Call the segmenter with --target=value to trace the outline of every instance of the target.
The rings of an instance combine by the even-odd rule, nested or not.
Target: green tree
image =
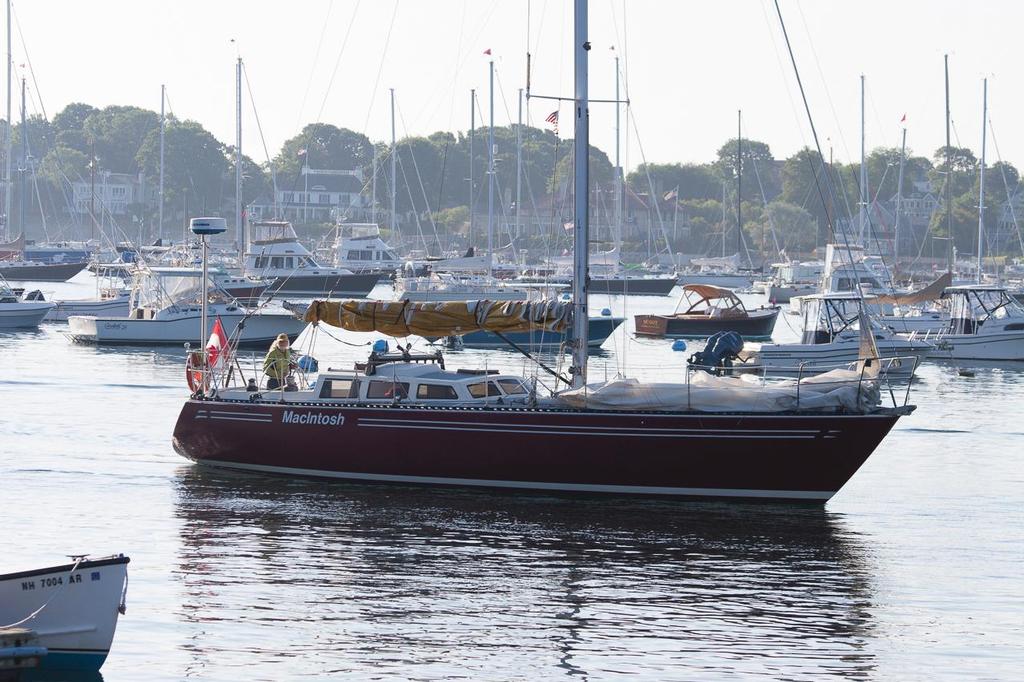
[[[818,222],[810,212],[799,206],[783,201],[775,201],[768,204],[767,209],[753,220],[743,225],[752,247],[760,244],[763,230],[766,243],[773,246],[769,234],[773,225],[780,248],[786,249],[790,254],[811,252],[817,246],[818,236]]]

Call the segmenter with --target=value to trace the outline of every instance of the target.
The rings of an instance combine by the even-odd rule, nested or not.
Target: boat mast
[[[742,112],[738,110],[737,120],[738,128],[736,161],[737,167],[737,196],[736,201],[737,223],[737,256],[743,252],[742,231],[741,197],[742,189]]]
[[[475,89],[471,89],[471,121],[469,139],[469,212],[470,216],[469,235],[469,246],[471,249],[474,245],[475,229],[475,211],[474,170],[474,151],[475,129]]]
[[[977,256],[977,283],[982,284],[982,275],[983,255],[982,257],[984,226],[984,189],[986,161],[987,119],[987,77],[983,81],[983,104],[982,139],[979,181],[979,200]]]
[[[242,205],[242,59],[238,56],[236,66],[236,138],[235,161],[235,210],[236,234],[238,238],[239,254],[239,264],[244,263],[246,253],[248,249],[245,223]]]
[[[587,0],[575,0],[574,43],[575,65],[574,140],[575,165],[574,196],[574,223],[573,321],[572,336],[573,364],[570,370],[574,389],[586,386],[588,350],[588,332],[589,244],[589,114],[588,91],[588,52],[591,46],[588,40],[588,13]]]
[[[21,154],[21,163],[19,168],[20,180],[19,221],[19,229],[23,235],[25,232],[25,220],[27,189],[27,159],[28,157],[26,115],[26,78],[21,78],[21,145],[22,149]]]
[[[372,164],[371,195],[371,222],[375,224],[377,223],[377,209],[376,205],[377,197],[377,186],[378,158],[377,147],[374,145]]]
[[[614,58],[615,66],[615,190],[616,194],[615,207],[615,256],[618,262],[620,254],[622,236],[623,200],[623,191],[622,172],[620,156],[620,112],[621,108],[620,85],[619,58],[617,54]],[[616,264],[616,272],[619,266]],[[678,200],[676,206],[678,211]]]
[[[489,119],[488,142],[488,228],[487,240],[488,260],[488,275],[493,277],[493,229],[495,168],[494,155],[494,62],[490,59],[489,64]]]
[[[520,220],[521,186],[522,164],[522,141],[521,137],[522,123],[523,97],[523,88],[518,89],[518,108],[516,134],[516,188],[515,229],[514,234],[518,238],[521,227]]]
[[[861,95],[861,134],[860,139],[861,143],[860,164],[860,200],[861,210],[859,222],[860,226],[860,241],[866,252],[869,247],[870,238],[867,232],[867,212],[868,198],[866,156],[865,150],[866,146],[865,105],[865,77],[862,73],[860,77]]]
[[[158,239],[162,240],[163,236],[164,214],[164,168],[165,134],[166,123],[165,110],[165,85],[161,84],[161,93],[159,155],[159,176],[158,199],[159,203],[158,212],[158,224],[157,233]]]
[[[6,73],[6,117],[7,127],[5,139],[4,206],[4,217],[5,241],[11,241],[10,222],[12,199],[12,135],[13,131],[11,126],[12,114],[12,60],[11,29],[11,1],[7,0],[6,7],[6,34],[7,56]]]
[[[902,127],[902,136],[900,158],[897,185],[898,183],[895,210],[894,231],[893,258],[894,267],[897,271],[899,267],[898,259],[899,255],[899,228],[901,208],[906,148],[906,127]]]
[[[390,172],[391,176],[390,199],[391,227],[393,233],[398,232],[397,224],[396,203],[397,193],[396,189],[397,171],[396,163],[397,159],[396,129],[395,122],[395,111],[394,88],[390,88],[390,93],[391,115],[391,157]]]
[[[945,169],[946,173],[945,186],[946,219],[947,225],[947,271],[952,274],[954,265],[953,258],[953,245],[951,183],[952,179],[951,156],[951,143],[950,128],[951,124],[950,107],[948,53],[944,56],[945,76],[945,129],[946,135],[945,158]]]

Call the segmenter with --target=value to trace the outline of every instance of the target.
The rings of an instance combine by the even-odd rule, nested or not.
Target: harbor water
[[[1,571],[62,563],[68,554],[130,555],[127,606],[101,677],[106,680],[469,679],[609,679],[632,673],[644,679],[713,680],[759,676],[797,680],[1019,679],[1024,656],[1024,424],[1024,364],[924,364],[913,386],[914,415],[904,418],[852,481],[825,507],[610,499],[350,484],[224,472],[195,466],[172,451],[171,432],[186,391],[182,348],[98,348],[71,344],[62,325],[46,324],[38,331],[0,334],[1,466],[5,551]],[[593,380],[625,369],[632,376],[683,381],[687,352],[673,351],[671,341],[632,339],[631,323],[596,352],[590,369]],[[345,367],[368,354],[370,339],[335,331],[317,336],[313,353],[323,366]],[[511,351],[448,352],[448,365],[523,370],[524,360]],[[594,298],[590,305],[619,315],[672,310],[674,298]],[[88,297],[93,286],[85,273],[68,284],[42,286],[49,297]],[[775,338],[795,339],[796,319],[781,314]]]

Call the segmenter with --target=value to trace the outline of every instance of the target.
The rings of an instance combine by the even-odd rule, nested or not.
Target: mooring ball
[[[600,313],[602,317],[609,317],[612,315],[612,311],[608,308],[603,308]]]
[[[389,349],[388,342],[384,339],[379,339],[374,342],[372,347],[372,351],[376,353],[387,353]]]
[[[678,339],[672,342],[672,351],[684,351],[687,349],[687,345],[685,341],[681,339]]]

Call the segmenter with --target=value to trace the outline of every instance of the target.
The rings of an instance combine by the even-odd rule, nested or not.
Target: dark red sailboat
[[[314,303],[306,313],[306,320],[395,336],[434,335],[445,324],[456,334],[482,329],[501,333],[533,328],[556,331],[572,326],[573,365],[569,379],[574,389],[549,398],[539,398],[534,385],[517,376],[446,370],[441,357],[378,353],[356,371],[323,371],[313,386],[299,390],[261,390],[258,386],[220,387],[218,377],[184,403],[173,434],[174,447],[182,456],[207,465],[281,474],[320,476],[354,481],[489,487],[592,493],[770,499],[825,502],[849,480],[910,406],[878,407],[877,369],[869,359],[858,372],[769,386],[698,372],[685,384],[645,384],[624,380],[587,385],[588,191],[576,191],[573,304],[476,302],[428,304],[370,302]],[[576,159],[588,158],[587,25],[586,0],[577,0],[575,32],[576,72]],[[576,188],[588,187],[587,163],[576,166]]]

